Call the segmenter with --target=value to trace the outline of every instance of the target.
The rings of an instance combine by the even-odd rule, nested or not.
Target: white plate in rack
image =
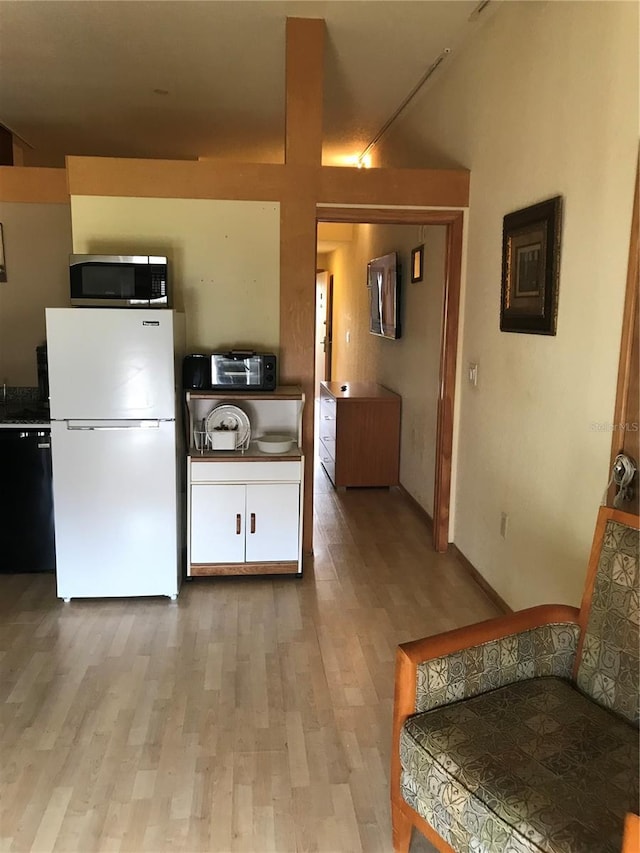
[[[218,404],[208,415],[205,420],[205,428],[208,438],[215,431],[222,429],[236,432],[236,448],[245,447],[249,444],[251,432],[249,419],[246,413],[238,407],[230,404]]]

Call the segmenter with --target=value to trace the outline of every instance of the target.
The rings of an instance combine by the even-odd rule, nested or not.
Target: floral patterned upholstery
[[[575,660],[579,630],[578,625],[571,623],[557,623],[543,626],[499,639],[452,654],[430,660],[418,665],[416,693],[416,711],[424,711],[461,699],[470,697],[520,680],[547,675],[570,678]]]
[[[640,646],[639,629],[640,621],[638,564],[639,544],[638,531],[609,519],[606,526],[577,677],[578,686],[599,703],[621,714],[636,724],[640,718]]]
[[[619,853],[625,812],[638,808],[638,732],[633,726],[588,699],[565,680],[553,677],[542,677],[514,683],[482,695],[410,717],[403,728],[400,743],[402,796],[456,851],[482,853]]]

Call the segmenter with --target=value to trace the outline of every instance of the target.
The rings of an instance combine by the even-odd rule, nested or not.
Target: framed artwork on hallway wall
[[[419,282],[423,280],[424,260],[424,243],[411,251],[411,283]]]
[[[500,322],[500,331],[552,335],[556,334],[559,276],[562,198],[558,196],[540,203],[508,214],[503,219],[502,275]]]

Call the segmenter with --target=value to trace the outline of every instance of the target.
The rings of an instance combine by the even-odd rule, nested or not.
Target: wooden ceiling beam
[[[0,166],[0,201],[5,202],[38,203],[69,203],[69,192],[67,184],[67,174],[65,169],[42,167]]]
[[[261,164],[231,163],[221,160],[182,161],[70,156],[66,159],[70,195],[85,195],[135,197],[231,199],[265,201],[277,201],[286,196],[290,179],[283,164]]]
[[[234,199],[264,201],[293,201],[302,195],[312,197],[317,204],[345,205],[354,204],[372,206],[385,205],[458,208],[468,206],[470,173],[466,170],[408,169],[361,169],[313,165],[232,163],[220,160],[183,161],[69,156],[67,160],[69,194],[135,197]],[[64,170],[13,167],[14,184],[22,180],[20,173],[25,172],[31,184],[40,180],[44,172],[58,173],[64,185]]]
[[[466,170],[405,169],[322,167],[317,201],[322,204],[355,204],[370,205],[429,206],[453,208],[468,206],[470,173]]]

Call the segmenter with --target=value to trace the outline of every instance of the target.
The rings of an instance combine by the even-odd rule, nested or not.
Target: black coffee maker
[[[211,356],[203,354],[190,354],[185,357],[183,363],[183,388],[186,390],[211,390]]]

